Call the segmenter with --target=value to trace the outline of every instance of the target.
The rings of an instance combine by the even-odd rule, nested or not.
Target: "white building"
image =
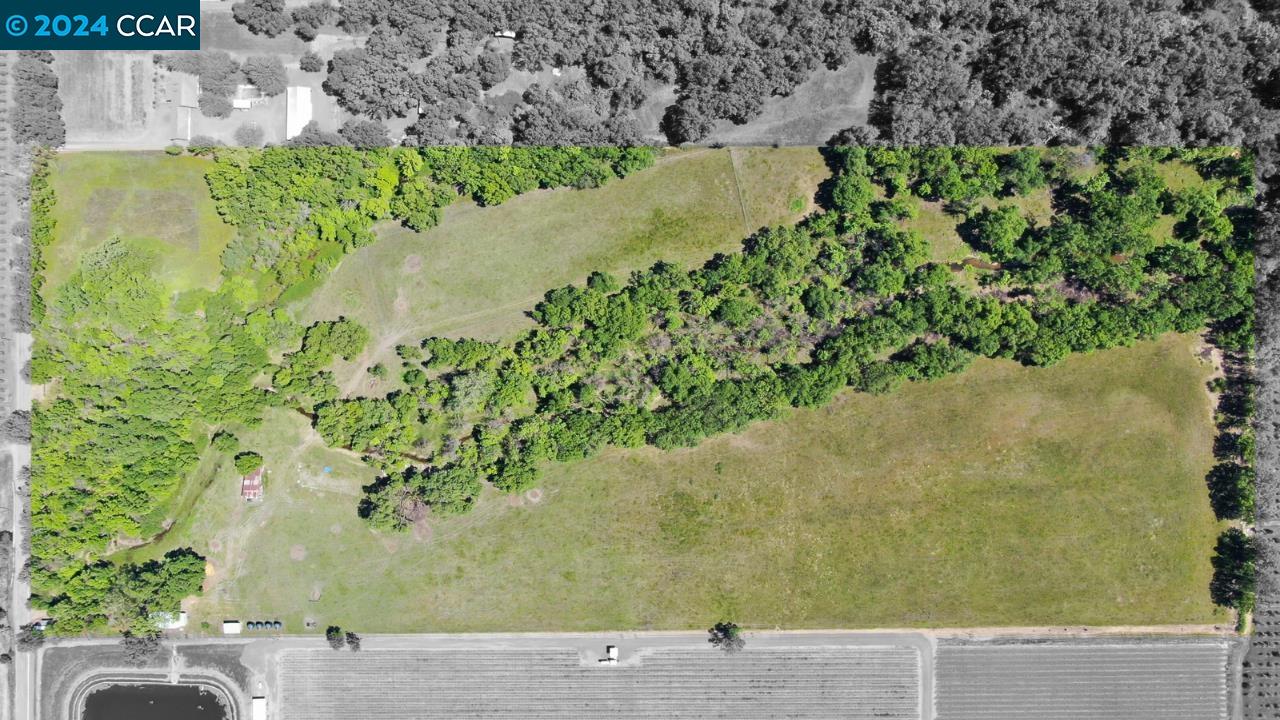
[[[267,720],[267,701],[266,697],[260,696],[254,696],[251,701],[251,720]]]
[[[237,620],[227,620],[223,622],[222,631],[224,635],[238,635],[242,633],[242,623]]]
[[[286,129],[286,139],[290,139],[300,134],[302,130],[312,119],[312,111],[311,88],[306,86],[292,86],[287,88]]]

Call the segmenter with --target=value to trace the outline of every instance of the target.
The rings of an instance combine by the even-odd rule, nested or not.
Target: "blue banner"
[[[15,50],[199,50],[200,2],[195,0],[5,0],[0,5],[0,19],[4,26],[0,34],[0,49]]]

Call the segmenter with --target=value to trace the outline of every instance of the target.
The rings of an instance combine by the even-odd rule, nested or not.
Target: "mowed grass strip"
[[[73,152],[57,155],[51,177],[57,200],[53,215],[56,222],[54,241],[47,250],[44,293],[47,301],[54,297],[53,291],[75,271],[83,254],[116,237],[152,252],[156,275],[176,292],[197,288],[215,288],[220,279],[220,254],[236,232],[218,216],[203,176],[212,161],[190,156],[171,157],[163,153]]]
[[[346,454],[317,447],[302,415],[278,410],[244,440],[268,458],[267,500],[260,506],[242,502],[234,471],[225,466],[192,513],[165,539],[165,547],[193,543],[212,560],[211,594],[194,605],[198,617],[215,622],[223,616],[280,618],[299,629],[305,619],[368,631],[457,631],[699,628],[724,617],[761,628],[1211,623],[1227,619],[1208,599],[1209,555],[1217,529],[1202,480],[1211,460],[1210,406],[1203,385],[1211,369],[1195,355],[1196,337],[1170,336],[1138,346],[1071,358],[1049,370],[984,359],[962,374],[879,397],[845,392],[826,409],[798,411],[685,451],[611,450],[595,460],[547,468],[540,496],[489,496],[471,516],[427,520],[405,534],[376,534],[354,515],[359,486],[373,476]]]

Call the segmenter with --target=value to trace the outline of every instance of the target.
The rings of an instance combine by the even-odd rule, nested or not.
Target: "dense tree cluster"
[[[494,134],[469,135],[464,125],[503,103],[479,93],[506,76],[506,69],[579,68],[600,104],[599,132],[617,132],[612,141],[625,142],[643,103],[665,85],[677,92],[660,125],[672,143],[705,138],[717,121],[746,122],[758,116],[766,98],[788,94],[821,67],[838,68],[860,53],[880,56],[872,120],[884,138],[897,144],[1121,143],[1138,144],[1232,144],[1276,134],[1280,65],[1274,16],[1248,1],[1112,0],[1031,3],[985,0],[943,3],[920,0],[888,0],[872,4],[839,0],[697,3],[687,0],[571,2],[347,0],[333,14],[342,30],[370,37],[366,48],[336,55],[327,89],[348,109],[377,118],[424,111],[449,140],[483,142]],[[237,18],[254,32],[283,33],[284,9],[280,0],[253,0],[237,5]],[[560,99],[558,87],[524,99],[537,123],[543,116],[568,118],[581,109],[582,100]],[[293,10],[294,31],[307,40],[331,17],[327,4]],[[496,32],[514,32],[514,46],[500,49],[485,46]],[[432,90],[451,77],[450,107],[442,106]],[[524,110],[507,115],[498,137],[506,137]]]
[[[65,141],[65,128],[61,115],[62,103],[58,93],[58,78],[52,67],[53,55],[46,51],[21,51],[12,69],[13,97],[12,109],[9,116],[14,140],[20,144],[30,144],[51,147],[61,146]]]
[[[225,51],[207,50],[193,53],[186,52],[154,55],[154,61],[166,70],[198,76],[201,94],[198,99],[198,105],[203,115],[214,117],[228,117],[232,111],[231,97],[245,78],[241,65]]]
[[[530,487],[543,463],[587,458],[607,446],[685,447],[797,406],[823,405],[842,387],[876,393],[962,371],[975,356],[1010,358],[1031,365],[1051,365],[1071,353],[1125,345],[1171,331],[1216,327],[1218,341],[1247,353],[1250,334],[1231,330],[1252,325],[1249,165],[1230,150],[1114,152],[1101,157],[1092,172],[1072,172],[1088,154],[1037,151],[1032,164],[1027,153],[969,148],[842,148],[831,152],[830,208],[793,227],[766,229],[749,238],[741,252],[720,256],[692,271],[662,262],[623,281],[595,272],[584,285],[552,289],[530,314],[538,325],[506,343],[434,338],[401,349],[404,387],[379,400],[346,401],[324,419],[337,443],[375,456],[388,474],[369,488],[360,512],[378,527],[401,527],[425,511],[462,512],[474,505],[484,483],[512,492]],[[975,290],[956,280],[965,270],[929,262],[928,243],[898,222],[912,208],[911,197],[946,201],[984,264]],[[1059,211],[1044,226],[1004,220],[1006,197],[1049,183]],[[1186,190],[1171,192],[1156,171],[1156,161],[1192,163],[1206,180]],[[1167,236],[1153,231],[1160,218],[1174,227]]]

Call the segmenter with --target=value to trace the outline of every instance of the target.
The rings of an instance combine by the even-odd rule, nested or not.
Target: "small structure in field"
[[[264,492],[263,481],[264,468],[260,467],[247,474],[242,477],[241,488],[241,495],[247,501],[254,501],[261,500]]]
[[[239,635],[242,633],[243,627],[241,622],[237,620],[224,620],[222,627],[222,631],[224,635]]]
[[[252,698],[251,711],[251,716],[252,720],[267,720],[267,698],[263,696],[256,696]]]

